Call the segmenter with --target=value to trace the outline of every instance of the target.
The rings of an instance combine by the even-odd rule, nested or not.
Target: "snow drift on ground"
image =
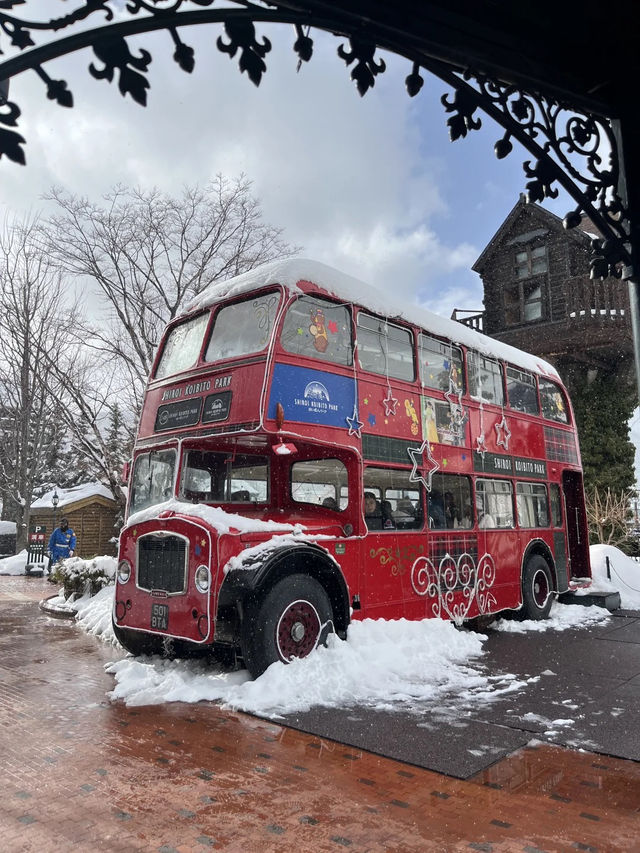
[[[590,547],[590,558],[592,570],[593,582],[592,587],[582,593],[595,592],[604,592],[619,591],[621,598],[621,608],[626,609],[640,609],[640,563],[627,556],[621,551],[613,546],[597,544]],[[610,579],[608,579],[606,561],[607,556],[609,560]]]
[[[27,551],[23,550],[14,556],[7,557],[0,560],[0,575],[24,575],[27,558]]]
[[[126,657],[106,666],[117,682],[109,697],[131,706],[180,702],[217,701],[224,707],[276,718],[286,714],[306,711],[314,706],[341,707],[366,706],[381,709],[435,708],[439,714],[456,717],[477,704],[490,702],[527,685],[511,674],[488,675],[482,661],[485,636],[437,619],[414,622],[403,620],[356,620],[350,625],[346,642],[330,636],[328,648],[319,648],[304,660],[274,664],[254,682],[246,671],[230,671],[207,661],[164,660],[158,657]],[[112,587],[107,587],[92,598],[82,598],[72,605],[78,610],[77,622],[84,630],[117,646],[111,626]],[[610,614],[602,608],[554,604],[549,621],[516,623],[519,630],[560,630],[608,620]]]
[[[375,620],[353,621],[346,642],[332,637],[327,648],[318,649],[303,661],[273,665],[259,679],[252,681],[245,670],[232,672],[205,661],[170,661],[157,658],[124,658],[106,666],[116,679],[110,698],[132,705],[159,704],[174,701],[217,701],[225,707],[273,717],[306,710],[314,706],[430,709],[454,718],[477,703],[493,701],[512,691],[523,689],[527,683],[508,673],[490,676],[482,663],[485,635],[455,628],[454,624],[435,619],[420,622]],[[596,590],[614,589],[621,591],[623,608],[640,608],[640,565],[609,546],[592,546],[591,555]],[[499,631],[533,631],[573,629],[609,619],[609,613],[602,608],[555,604],[549,619],[541,622],[498,619],[492,628]],[[84,597],[73,603],[79,627],[117,647],[110,620],[114,587],[108,586],[93,597]],[[606,581],[605,555],[610,557],[612,581]],[[24,573],[24,555],[12,559],[22,567],[14,573]],[[4,571],[7,559],[0,562],[0,572]],[[552,673],[539,673],[534,679]]]

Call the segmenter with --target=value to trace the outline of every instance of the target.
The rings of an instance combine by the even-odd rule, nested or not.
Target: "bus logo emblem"
[[[308,383],[304,391],[304,398],[307,399],[330,402],[330,397],[325,385],[317,381],[313,381]]]

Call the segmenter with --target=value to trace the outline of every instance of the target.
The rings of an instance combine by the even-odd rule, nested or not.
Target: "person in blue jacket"
[[[51,566],[61,560],[74,555],[76,544],[76,537],[74,531],[69,526],[67,518],[62,518],[59,526],[53,532],[49,541],[49,553],[51,558],[50,567],[51,572]]]

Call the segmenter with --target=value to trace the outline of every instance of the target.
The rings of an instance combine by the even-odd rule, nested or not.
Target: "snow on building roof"
[[[113,495],[109,489],[99,482],[92,482],[65,489],[59,488],[48,491],[31,504],[31,509],[51,509],[54,491],[57,491],[59,499],[58,509],[88,498],[98,496],[113,500]]]
[[[521,368],[559,379],[556,369],[549,363],[542,359],[482,334],[454,320],[445,318],[417,305],[400,301],[355,278],[316,261],[299,258],[273,261],[234,278],[210,285],[186,307],[188,312],[207,308],[221,301],[238,296],[272,284],[280,284],[291,292],[301,292],[297,284],[301,281],[309,281],[345,302],[359,304],[377,314],[390,318],[398,318],[419,325],[431,333],[478,351],[484,355],[501,359]]]

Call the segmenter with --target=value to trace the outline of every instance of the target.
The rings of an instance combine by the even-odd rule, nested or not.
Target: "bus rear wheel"
[[[541,555],[532,555],[526,562],[522,582],[522,592],[523,604],[518,616],[522,619],[540,620],[548,618],[553,601],[552,580],[551,572],[546,560]]]
[[[243,619],[241,647],[245,665],[254,679],[262,674],[273,662],[280,661],[287,663],[296,658],[304,658],[320,644],[325,644],[327,636],[333,629],[333,617],[331,605],[325,589],[313,578],[298,573],[284,578],[277,582],[265,597],[247,608]]]

